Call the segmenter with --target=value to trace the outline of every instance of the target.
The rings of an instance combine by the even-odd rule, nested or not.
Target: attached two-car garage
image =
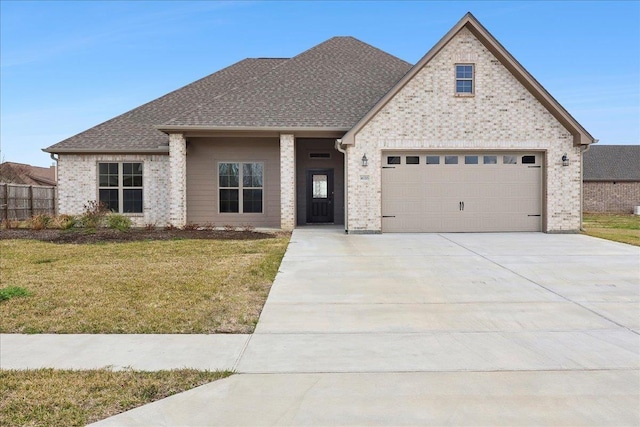
[[[382,232],[483,232],[542,231],[543,195],[543,154],[539,152],[423,152],[406,151],[402,152],[385,152],[382,157]]]

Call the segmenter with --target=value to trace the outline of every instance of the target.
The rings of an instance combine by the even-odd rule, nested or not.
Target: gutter
[[[160,146],[156,148],[144,149],[107,149],[85,148],[52,149],[51,150],[47,148],[41,151],[52,154],[169,154],[169,146]]]
[[[581,156],[581,160],[580,167],[581,165],[580,176],[581,177],[580,184],[580,198],[581,202],[580,207],[580,224],[579,231],[586,232],[586,230],[583,225],[584,221],[583,217],[584,213],[584,153],[590,149],[591,145],[589,144],[580,144]],[[594,139],[592,143],[596,143],[600,141],[598,139]]]
[[[341,147],[342,143],[342,139],[335,139],[335,149],[341,153],[343,153],[344,159],[343,163],[344,171],[344,191],[344,223],[345,233],[348,234],[348,166],[348,161],[347,151]]]

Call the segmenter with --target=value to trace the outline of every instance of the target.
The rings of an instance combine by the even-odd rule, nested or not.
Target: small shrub
[[[72,228],[76,225],[77,221],[75,217],[71,215],[63,214],[57,216],[53,218],[49,226],[55,228],[64,230],[68,230]]]
[[[229,224],[225,224],[223,227],[225,231],[235,231],[235,226]]]
[[[105,204],[95,201],[90,201],[85,205],[83,207],[83,213],[81,216],[81,221],[82,225],[86,228],[92,229],[96,229],[103,226],[108,210]]]
[[[253,225],[247,224],[241,226],[241,229],[246,232],[251,232],[255,231],[255,227]]]
[[[189,224],[185,224],[182,229],[185,230],[197,230],[201,227],[198,224],[194,223],[187,223]]]
[[[33,230],[42,230],[48,227],[52,220],[52,218],[45,214],[39,214],[33,216],[29,221],[29,227]]]
[[[203,226],[202,228],[205,230],[213,230],[215,229],[215,225],[211,222],[206,222]]]
[[[21,227],[21,222],[16,220],[13,220],[3,219],[0,225],[1,228],[6,229],[16,229]]]
[[[15,286],[11,286],[0,289],[0,301],[5,301],[15,297],[23,297],[30,296],[31,292],[21,287]]]
[[[132,227],[132,222],[130,218],[120,214],[112,213],[107,216],[107,224],[109,228],[118,230],[122,232],[128,231]]]
[[[154,223],[146,223],[144,226],[145,230],[150,231],[152,231],[156,229],[156,224]]]
[[[177,227],[170,223],[169,223],[163,228],[167,231],[172,231],[177,229]]]

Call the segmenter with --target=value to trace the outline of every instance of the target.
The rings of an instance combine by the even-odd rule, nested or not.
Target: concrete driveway
[[[294,233],[258,325],[237,363],[238,375],[105,420],[97,425],[597,425],[640,425],[640,248],[578,235],[550,235],[538,233],[489,234],[415,234],[345,235],[338,230],[323,228],[299,228]]]

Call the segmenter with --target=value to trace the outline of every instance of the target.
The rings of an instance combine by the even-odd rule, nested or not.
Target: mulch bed
[[[142,229],[132,229],[126,232],[109,229],[100,229],[89,232],[83,229],[67,230],[46,229],[42,230],[18,229],[1,229],[0,234],[0,240],[13,239],[31,239],[48,242],[59,243],[86,244],[104,242],[125,242],[155,240],[198,239],[225,240],[251,240],[268,239],[278,237],[280,233],[271,233],[252,231],[208,230],[156,229],[152,230]]]

